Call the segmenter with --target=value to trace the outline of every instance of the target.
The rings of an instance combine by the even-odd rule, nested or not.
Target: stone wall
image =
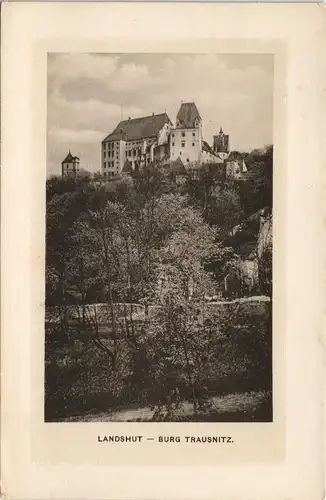
[[[198,308],[205,317],[205,311],[207,315],[222,314],[227,314],[231,316],[264,316],[268,314],[270,297],[258,296],[254,297],[242,298],[230,301],[205,302],[201,304],[198,304]],[[98,326],[105,326],[110,324],[111,320],[111,314],[108,304],[94,304],[86,306],[86,315],[89,320],[97,320]],[[128,304],[114,303],[114,311],[117,317],[124,318],[125,314],[125,306],[127,311],[128,317],[132,310],[133,319],[137,320],[141,320],[146,318],[145,306],[138,304]],[[56,323],[60,321],[60,311],[56,308],[48,308],[46,312],[46,324]],[[82,306],[71,306],[68,310],[68,316],[70,321],[74,322],[82,318]],[[156,306],[148,305],[147,317],[152,318],[159,312],[161,306]]]

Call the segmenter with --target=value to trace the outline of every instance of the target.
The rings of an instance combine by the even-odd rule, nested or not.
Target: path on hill
[[[217,415],[230,414],[230,413],[254,411],[266,402],[266,392],[253,392],[230,394],[211,398],[212,406],[212,411]],[[143,407],[134,409],[126,409],[110,412],[102,412],[98,413],[94,412],[81,416],[77,416],[64,419],[66,421],[90,422],[123,421],[151,421],[154,411],[148,407]],[[190,418],[193,414],[193,407],[191,403],[184,401],[176,413],[176,418]]]

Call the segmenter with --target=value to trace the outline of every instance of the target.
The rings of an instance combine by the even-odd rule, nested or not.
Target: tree
[[[248,170],[247,178],[240,183],[240,193],[242,206],[245,213],[249,215],[266,206],[271,207],[273,206],[273,146],[271,145],[259,150],[254,150],[247,156],[246,163]]]
[[[204,268],[204,262],[214,251],[216,234],[214,230],[204,223],[201,217],[188,207],[183,213],[184,224],[166,238],[165,243],[157,252],[157,270],[159,278],[155,287],[155,302],[160,304],[159,312],[153,320],[148,321],[143,333],[145,339],[143,343],[148,346],[147,357],[152,384],[150,394],[156,408],[156,418],[161,419],[165,412],[165,418],[171,418],[184,398],[192,401],[195,418],[200,409],[208,403],[208,392],[211,366],[209,362],[211,354],[210,343],[212,339],[211,332],[206,326],[203,306],[205,294],[214,286]]]

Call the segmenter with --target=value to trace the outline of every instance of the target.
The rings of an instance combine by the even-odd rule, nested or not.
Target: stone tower
[[[219,154],[220,157],[224,159],[228,157],[229,151],[229,135],[224,134],[222,126],[218,135],[214,135],[213,140],[213,148],[215,152]]]
[[[69,150],[68,154],[61,164],[62,166],[62,176],[65,176],[71,174],[75,175],[79,170],[79,166],[80,160],[77,156],[73,156]]]
[[[188,103],[182,103],[178,112],[176,119],[176,124],[175,128],[171,130],[170,143],[170,157],[173,162],[180,158],[183,164],[192,163],[201,161],[202,141],[202,120],[198,110],[194,102],[190,102]]]

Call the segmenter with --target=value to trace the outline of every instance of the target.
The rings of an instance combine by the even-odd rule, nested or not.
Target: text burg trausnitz
[[[159,443],[179,443],[183,442],[188,443],[234,443],[232,437],[228,436],[164,436],[153,437],[147,436],[137,436],[139,435],[131,436],[119,436],[105,435],[103,436],[98,436],[98,442],[103,443],[141,443],[147,441],[153,441]]]

